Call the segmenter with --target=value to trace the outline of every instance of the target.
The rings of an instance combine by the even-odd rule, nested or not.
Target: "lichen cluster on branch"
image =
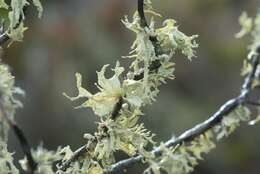
[[[143,151],[143,145],[141,150],[133,144],[134,138],[130,141],[118,138],[118,142],[124,142],[124,148],[117,147],[116,144],[109,142],[111,134],[106,135],[106,132],[113,132],[112,137],[116,135],[115,130],[117,130],[120,124],[117,120],[121,118],[127,119],[127,115],[120,115],[114,120],[110,117],[113,110],[110,103],[105,107],[97,103],[93,104],[92,100],[95,98],[87,91],[78,84],[79,94],[76,98],[68,97],[72,100],[87,96],[88,100],[80,107],[91,107],[97,115],[101,116],[102,120],[100,128],[101,132],[101,144],[100,137],[96,138],[96,136],[88,135],[89,139],[96,140],[95,146],[91,149],[96,153],[96,150],[100,151],[104,151],[99,159],[101,160],[100,171],[102,167],[109,172],[114,171],[118,167],[116,163],[109,169],[109,163],[104,163],[103,159],[107,159],[101,156],[107,152],[107,157],[113,162],[111,155],[114,151],[119,150],[125,151],[129,155],[139,154],[140,156],[132,158],[138,160],[142,159],[151,166],[144,173],[158,173],[163,170],[169,173],[187,173],[191,172],[201,159],[203,153],[207,153],[215,147],[214,136],[218,140],[229,135],[240,125],[241,121],[250,121],[251,112],[245,105],[247,97],[251,91],[258,85],[259,77],[259,65],[253,70],[254,63],[252,63],[252,57],[259,59],[257,50],[259,42],[257,38],[259,36],[258,27],[258,17],[256,17],[254,28],[252,25],[254,39],[249,57],[245,61],[248,67],[252,68],[243,74],[246,76],[244,85],[246,85],[241,91],[241,95],[231,101],[230,108],[227,101],[228,113],[222,112],[212,124],[204,124],[209,127],[202,127],[201,131],[198,135],[187,142],[183,141],[172,146],[161,144],[156,151]],[[194,40],[197,36],[193,36],[189,37],[179,31],[175,21],[171,19],[164,22],[164,27],[158,29],[154,29],[154,21],[152,17],[149,27],[145,21],[143,26],[140,13],[135,12],[132,23],[126,18],[123,22],[127,28],[135,32],[137,36],[132,48],[132,55],[125,57],[134,59],[130,67],[131,69],[127,76],[128,78],[122,82],[123,86],[117,85],[117,88],[112,88],[120,92],[117,101],[112,102],[114,107],[121,96],[125,102],[120,114],[122,114],[125,108],[130,110],[138,108],[139,113],[142,106],[152,103],[159,92],[158,87],[168,78],[173,78],[173,69],[172,57],[176,50],[180,49],[189,59],[194,56],[193,48],[198,47]],[[160,60],[160,67],[155,71],[150,71],[149,68],[152,62]],[[153,11],[150,1],[146,1],[147,12],[151,12],[153,17],[159,15]],[[124,83],[129,81],[134,84],[134,93],[126,91],[129,83]],[[96,104],[106,109],[105,115],[99,115]],[[135,75],[140,73],[143,70],[143,78],[140,80],[135,80]],[[159,47],[155,47],[150,37],[156,38],[159,43]],[[120,132],[124,132],[130,127],[124,127]],[[101,93],[96,94],[98,97],[104,91],[101,87]],[[81,77],[78,77],[77,84],[81,81]],[[157,144],[151,141],[147,141],[154,145]],[[122,134],[123,136],[132,134],[128,132],[127,134]],[[118,63],[115,69],[120,68]],[[242,36],[243,30],[238,35]],[[97,74],[100,80],[100,73]],[[107,99],[99,100],[103,102]],[[123,163],[118,162],[119,166]],[[158,151],[160,156],[156,155]],[[118,76],[117,82],[120,81]],[[104,126],[106,131],[104,132]]]
[[[257,115],[260,115],[260,107],[259,102],[250,102],[250,96],[259,86],[260,77],[259,73],[260,67],[260,40],[258,39],[260,35],[259,13],[255,19],[247,19],[244,17],[240,18],[240,22],[244,28],[243,20],[249,20],[254,21],[254,26],[252,22],[251,30],[253,41],[250,47],[250,52],[247,59],[245,61],[242,71],[245,78],[240,92],[238,96],[228,101],[220,107],[218,111],[205,121],[186,131],[177,138],[174,137],[152,151],[155,155],[159,156],[155,160],[149,161],[150,167],[144,172],[149,173],[153,172],[158,173],[163,170],[169,173],[190,173],[202,158],[202,154],[208,152],[215,147],[214,139],[219,140],[230,135],[242,122],[248,122],[252,114],[250,110],[246,105],[253,105],[258,111]],[[145,159],[145,157],[140,155],[138,156],[123,160],[113,165],[111,170],[106,173],[116,172],[130,166],[135,163]],[[248,125],[253,125],[260,121],[260,116],[257,116],[255,120],[250,121]],[[244,29],[243,27],[240,33],[244,33]]]
[[[20,162],[22,169],[33,174],[78,174],[83,173],[94,174],[115,173],[128,167],[137,162],[144,163],[148,166],[144,173],[153,173],[160,174],[161,172],[181,174],[193,172],[194,168],[203,158],[203,154],[210,152],[216,146],[215,141],[228,136],[243,122],[253,125],[260,121],[260,116],[256,116],[252,121],[253,116],[251,110],[247,105],[251,105],[258,110],[260,115],[260,101],[250,101],[250,96],[260,85],[260,11],[254,19],[248,17],[246,13],[242,14],[239,21],[243,29],[235,36],[241,37],[251,32],[253,38],[248,57],[244,62],[242,73],[244,77],[244,82],[238,95],[225,103],[207,120],[186,131],[178,137],[173,137],[167,141],[158,143],[153,140],[155,135],[146,129],[140,118],[144,115],[142,111],[144,106],[152,104],[156,99],[159,92],[159,87],[169,79],[174,79],[174,70],[175,66],[174,55],[178,50],[190,60],[195,56],[195,50],[198,46],[195,40],[197,35],[188,36],[180,31],[176,21],[172,19],[167,19],[163,22],[162,27],[156,27],[154,18],[162,16],[153,10],[151,0],[138,0],[138,10],[134,14],[131,22],[126,15],[122,21],[126,28],[130,30],[135,34],[136,38],[131,48],[130,55],[124,57],[133,61],[128,69],[122,67],[118,61],[112,70],[113,76],[108,78],[106,75],[109,65],[105,65],[97,74],[98,78],[97,87],[99,92],[93,93],[82,87],[82,77],[80,73],[76,73],[76,77],[78,93],[77,97],[70,97],[64,93],[66,97],[73,101],[83,98],[84,102],[76,108],[91,108],[99,119],[97,130],[94,134],[85,133],[86,144],[74,152],[68,146],[52,151],[45,149],[40,145],[37,149],[31,149],[22,131],[13,119],[16,108],[22,106],[21,102],[15,99],[16,94],[23,94],[22,90],[14,86],[14,78],[6,65],[0,62],[0,173],[7,174],[13,173],[18,174],[19,172],[13,162],[12,153],[8,152],[6,143],[7,139],[8,128],[12,127],[20,142],[25,156]],[[7,14],[8,28],[0,35],[0,46],[8,40],[21,41],[26,27],[24,27],[25,13],[29,0],[11,0],[9,5],[4,0],[0,0],[0,8],[5,9]],[[118,151],[126,153],[130,158],[116,162],[115,155]],[[42,7],[39,0],[33,0],[32,3],[37,7],[39,18],[42,14]],[[150,14],[150,23],[146,18],[146,14]],[[154,149],[148,148],[150,145]]]
[[[138,11],[134,15],[131,23],[126,17],[122,22],[125,26],[136,34],[136,39],[132,45],[130,55],[125,57],[133,60],[126,78],[122,78],[122,74],[125,73],[125,69],[118,62],[113,70],[115,74],[110,78],[106,78],[105,73],[108,65],[105,65],[98,74],[98,82],[97,86],[100,92],[93,94],[81,86],[81,75],[77,72],[77,86],[79,93],[77,97],[67,97],[73,101],[82,98],[87,98],[87,101],[83,103],[80,107],[88,107],[92,108],[95,114],[99,116],[100,120],[98,127],[98,131],[93,135],[86,134],[86,137],[94,146],[90,154],[90,158],[95,159],[100,163],[100,167],[107,169],[115,162],[114,155],[116,151],[120,150],[131,156],[137,154],[141,154],[148,159],[154,159],[153,154],[148,152],[146,148],[148,144],[156,145],[152,138],[155,135],[146,130],[143,124],[138,122],[142,112],[142,107],[155,101],[157,95],[159,91],[159,87],[162,83],[166,83],[166,80],[175,78],[173,74],[174,70],[173,55],[178,49],[190,60],[194,55],[194,49],[198,46],[194,39],[198,36],[193,36],[189,37],[180,31],[174,20],[168,19],[163,23],[163,27],[156,29],[154,20],[153,18],[157,15],[150,6],[150,2],[146,1],[147,10],[151,13],[152,18],[149,26],[141,26],[140,17]],[[122,107],[116,117],[112,117],[113,110],[121,97],[123,100]],[[160,66],[152,71],[150,67],[155,61],[159,62]],[[159,43],[159,48],[156,48],[151,40],[152,37],[157,39]],[[136,80],[135,75],[140,73],[142,70],[144,78]],[[160,54],[158,54],[156,49],[160,49]]]

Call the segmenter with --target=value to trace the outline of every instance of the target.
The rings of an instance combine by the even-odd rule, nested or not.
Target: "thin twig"
[[[251,101],[248,101],[245,103],[253,106],[260,106],[260,102]]]
[[[204,133],[208,130],[220,123],[222,119],[233,111],[240,105],[244,104],[245,103],[248,96],[252,91],[252,84],[255,77],[256,71],[258,66],[260,62],[260,48],[258,48],[257,52],[258,52],[256,56],[256,54],[252,56],[251,61],[252,67],[253,67],[251,72],[245,77],[244,82],[240,91],[240,94],[236,97],[232,99],[229,100],[218,109],[210,118],[203,122],[190,129],[189,129],[183,133],[177,138],[172,138],[165,143],[165,146],[168,147],[175,146],[184,142],[188,142],[193,140],[196,137]],[[144,158],[143,156],[139,155],[134,157],[133,157],[120,161],[113,165],[112,164],[111,170],[104,172],[108,174],[111,173],[116,173],[131,166],[132,165],[143,160]],[[156,155],[160,155],[162,150],[158,147],[151,152]]]
[[[71,158],[62,164],[63,165],[57,168],[62,171],[66,171],[67,168],[69,168],[71,163],[76,161],[82,156],[86,153],[87,149],[87,145],[84,145],[82,146],[75,151]]]
[[[140,26],[145,29],[148,28],[149,28],[144,12],[144,0],[138,0],[138,12],[140,19]],[[152,43],[154,47],[155,55],[158,56],[161,54],[161,50],[159,42],[156,36],[150,36],[149,39]],[[118,102],[115,106],[112,112],[112,119],[115,120],[117,116],[118,116],[123,104],[123,98],[121,97]],[[149,67],[148,66],[149,72],[153,72],[159,69],[161,65],[160,61],[159,60],[156,60],[152,61]],[[138,73],[134,75],[133,79],[138,81],[144,78],[144,71],[142,68]]]
[[[140,19],[140,24],[142,28],[148,27],[147,21],[144,13],[144,0],[138,0],[138,12]]]
[[[0,103],[0,109],[2,114],[4,118],[7,122],[9,125],[13,130],[17,138],[18,139],[21,146],[22,150],[26,157],[28,161],[29,172],[33,174],[37,167],[37,163],[34,160],[32,156],[31,149],[31,147],[28,142],[24,133],[21,128],[17,125],[17,123],[8,116],[8,113],[6,113],[3,107],[3,104],[1,100]]]
[[[95,138],[94,138],[90,140],[89,141],[87,144],[82,146],[75,151],[70,159],[62,163],[60,164],[62,165],[56,165],[57,169],[56,171],[60,170],[61,171],[65,171],[70,167],[73,162],[78,161],[78,159],[86,155],[91,152],[95,149],[97,143],[97,139]]]

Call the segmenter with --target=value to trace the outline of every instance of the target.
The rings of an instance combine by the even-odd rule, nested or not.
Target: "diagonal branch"
[[[246,100],[248,96],[252,91],[252,87],[253,81],[255,77],[257,69],[257,67],[260,63],[260,46],[257,50],[257,53],[252,56],[250,60],[249,60],[252,66],[252,69],[250,73],[245,77],[243,85],[238,96],[234,98],[229,100],[220,107],[210,118],[203,122],[188,130],[183,133],[177,138],[172,138],[168,140],[165,144],[166,148],[167,147],[175,146],[184,142],[188,142],[193,140],[196,136],[197,137],[221,122],[222,119],[233,111],[240,105],[246,103]],[[117,173],[122,170],[129,167],[134,164],[143,160],[144,158],[143,156],[139,155],[138,156],[132,157],[131,158],[120,161],[113,165],[112,164],[112,168],[108,171],[106,171],[107,174],[110,173]],[[160,155],[162,150],[158,147],[151,152],[156,155]]]
[[[87,144],[82,146],[76,150],[73,154],[70,159],[64,162],[60,165],[56,165],[57,169],[56,167],[56,173],[59,169],[59,171],[65,171],[70,167],[71,163],[72,163],[79,160],[79,158],[83,157],[85,155],[89,152],[94,150],[96,146],[97,142],[97,141],[94,137],[92,140],[91,138]]]
[[[81,156],[85,156],[84,155],[87,151],[87,145],[84,145],[82,146],[75,151],[71,158],[62,164],[62,166],[58,166],[58,169],[62,171],[66,171],[67,169],[68,168],[69,168],[71,163],[77,161]]]

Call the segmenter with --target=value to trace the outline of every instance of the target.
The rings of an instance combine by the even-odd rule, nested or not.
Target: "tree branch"
[[[8,116],[8,113],[6,113],[3,107],[3,104],[1,100],[0,102],[0,109],[4,118],[7,122],[9,125],[13,130],[21,146],[22,150],[26,157],[28,161],[28,165],[30,173],[33,174],[37,167],[37,163],[34,160],[32,156],[31,149],[31,147],[28,142],[24,133],[21,128],[17,125],[17,123]]]
[[[97,140],[98,139],[94,138],[90,140],[89,141],[86,145],[84,145],[82,146],[75,151],[70,159],[64,162],[60,165],[57,165],[57,172],[58,170],[65,171],[70,167],[71,163],[75,162],[76,161],[81,157],[88,153],[89,152],[94,150],[96,146],[97,142]]]
[[[144,0],[138,0],[138,13],[140,17],[140,25],[146,32],[146,28],[149,28],[144,12]],[[152,43],[154,47],[155,55],[158,56],[161,54],[161,50],[159,42],[156,36],[150,36],[149,39]],[[118,102],[115,106],[113,110],[111,115],[113,120],[118,116],[123,104],[123,98],[121,97]],[[148,66],[149,72],[153,72],[159,69],[161,65],[160,60],[156,60],[152,61],[149,67]],[[134,75],[133,79],[137,81],[140,80],[142,80],[144,77],[144,70],[142,69],[141,71]]]
[[[246,100],[248,96],[252,91],[252,84],[256,74],[257,68],[257,67],[260,63],[260,47],[259,47],[256,54],[255,54],[251,57],[250,62],[252,66],[253,67],[251,71],[245,78],[242,87],[238,96],[234,98],[229,100],[220,107],[210,118],[203,122],[188,130],[183,133],[177,138],[172,138],[168,140],[165,144],[166,148],[167,147],[175,146],[184,142],[188,142],[193,140],[196,136],[197,137],[221,122],[222,119],[233,111],[240,105],[246,103]],[[136,163],[141,161],[145,158],[144,157],[140,155],[133,157],[120,161],[113,165],[112,166],[110,170],[105,172],[106,174],[113,173],[117,173],[122,170],[127,168]],[[158,147],[151,152],[156,155],[160,155],[162,150]]]
[[[144,0],[138,0],[138,13],[140,17],[140,24],[142,28],[148,27],[147,21],[144,13]]]

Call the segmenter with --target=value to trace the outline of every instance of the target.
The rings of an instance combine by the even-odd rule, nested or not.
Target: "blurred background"
[[[115,65],[116,60],[120,59],[124,66],[129,64],[120,56],[127,55],[135,35],[127,30],[120,21],[127,13],[130,17],[136,8],[136,1],[128,0],[43,0],[44,12],[41,20],[37,19],[35,9],[30,10],[26,21],[29,28],[25,35],[24,42],[12,44],[10,48],[5,49],[4,61],[10,65],[13,73],[16,77],[17,85],[23,88],[26,92],[26,97],[22,99],[25,108],[19,110],[16,115],[17,122],[23,129],[33,147],[37,146],[42,142],[46,148],[55,150],[58,146],[70,145],[73,150],[85,143],[82,135],[87,132],[94,133],[96,126],[96,117],[90,109],[72,109],[79,103],[72,103],[61,95],[63,91],[72,96],[76,95],[75,71],[82,73],[84,86],[94,92],[97,90],[94,84],[97,79],[96,72],[105,64]],[[191,63],[181,55],[175,55],[176,67],[176,79],[161,87],[161,91],[157,100],[153,105],[145,107],[145,115],[143,119],[147,128],[157,134],[156,141],[163,141],[174,135],[178,135],[187,129],[208,118],[222,104],[228,99],[238,94],[242,80],[240,76],[240,70],[243,60],[247,54],[248,39],[239,40],[234,38],[234,34],[238,32],[240,28],[237,21],[242,11],[247,11],[252,17],[260,6],[259,0],[166,0],[154,1],[154,8],[164,16],[157,19],[159,26],[163,20],[169,17],[177,20],[180,29],[189,35],[195,34],[199,35],[198,41],[200,46],[197,52],[197,57]],[[260,125],[251,127],[244,125],[228,138],[218,142],[217,148],[207,155],[196,169],[194,174],[260,174],[260,163],[259,137]],[[22,156],[19,144],[11,132],[10,143],[10,150],[16,152],[15,156],[21,158]],[[127,173],[140,173],[140,166],[135,166]]]

